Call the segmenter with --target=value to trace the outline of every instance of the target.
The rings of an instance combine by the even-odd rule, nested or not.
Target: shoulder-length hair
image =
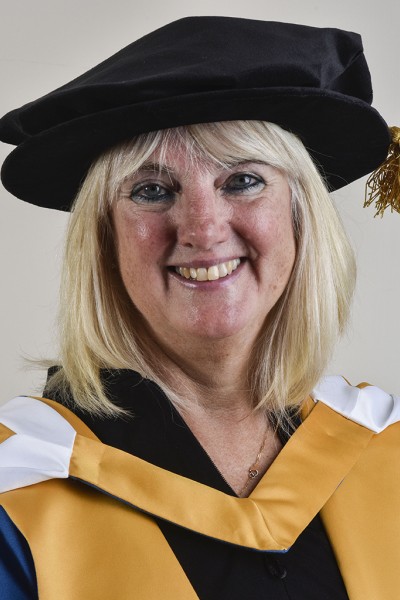
[[[119,272],[111,212],[122,182],[148,160],[155,151],[167,154],[172,144],[183,148],[192,161],[205,160],[225,166],[240,161],[261,160],[279,169],[286,175],[291,190],[293,227],[297,246],[295,263],[286,289],[269,315],[249,358],[247,388],[250,392],[252,408],[265,409],[280,422],[305,399],[324,372],[334,346],[347,321],[355,280],[355,262],[351,247],[322,178],[301,141],[294,135],[274,124],[256,121],[236,121],[194,125],[144,134],[110,149],[94,162],[75,201],[68,230],[62,277],[60,313],[60,368],[49,380],[46,392],[70,393],[76,405],[89,412],[107,415],[122,413],[125,409],[108,396],[100,375],[102,369],[133,369],[159,384],[173,402],[184,407],[186,400],[167,384],[162,357],[147,333],[141,316],[126,292]]]

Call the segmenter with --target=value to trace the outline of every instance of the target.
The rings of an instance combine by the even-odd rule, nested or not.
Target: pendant
[[[257,469],[252,469],[250,468],[248,472],[249,478],[252,479],[256,478],[258,476],[259,472]]]

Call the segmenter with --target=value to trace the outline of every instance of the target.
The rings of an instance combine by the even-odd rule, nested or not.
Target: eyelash
[[[247,177],[253,180],[253,183],[249,184],[245,187],[235,186],[229,188],[226,183],[222,188],[225,192],[225,190],[229,193],[240,194],[245,193],[249,191],[254,191],[258,186],[265,185],[265,181],[259,176],[254,175],[250,173],[242,172],[244,173],[237,173],[230,177],[228,181],[228,184],[234,179]]]
[[[173,200],[174,195],[179,191],[178,188],[174,189],[170,189],[157,182],[151,181],[138,184],[133,188],[130,194],[130,198],[137,203],[150,204],[158,204]],[[250,173],[243,172],[232,175],[228,180],[221,188],[221,189],[225,195],[239,195],[249,193],[256,190],[256,188],[265,185],[265,181],[259,176],[254,175]],[[143,192],[147,189],[145,188],[158,188],[166,192],[157,197],[151,198],[146,197]],[[254,181],[243,187],[238,185],[231,185],[232,181],[241,178],[249,178]]]
[[[130,196],[131,199],[139,203],[145,203],[150,204],[163,202],[168,196],[172,196],[176,193],[175,190],[170,190],[159,183],[153,182],[146,183],[142,183],[132,189]],[[166,190],[167,192],[156,198],[150,199],[142,194],[146,189],[151,187],[155,188],[156,187],[162,190]]]

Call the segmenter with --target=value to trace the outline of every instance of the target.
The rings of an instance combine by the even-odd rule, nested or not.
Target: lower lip
[[[172,277],[175,280],[186,287],[192,289],[208,291],[216,290],[226,286],[235,281],[243,267],[245,263],[242,261],[236,269],[230,274],[220,278],[216,280],[199,281],[192,279],[187,279],[180,275],[174,271],[169,271],[169,273]]]

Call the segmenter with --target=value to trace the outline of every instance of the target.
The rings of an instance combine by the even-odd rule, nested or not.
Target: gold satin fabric
[[[351,600],[394,600],[394,590],[400,590],[400,515],[400,424],[393,425],[378,435],[346,419],[321,403],[317,404],[280,453],[249,498],[236,498],[162,469],[121,451],[103,444],[69,411],[50,401],[45,401],[71,422],[78,432],[70,465],[70,475],[82,481],[54,480],[13,491],[0,496],[0,502],[26,538],[32,550],[37,572],[40,600],[108,600],[112,598],[146,600],[190,600],[197,597],[168,544],[150,515],[155,515],[213,538],[259,550],[280,550],[289,548],[314,516],[320,511],[334,550]],[[101,493],[90,486],[99,488],[106,493]]]

